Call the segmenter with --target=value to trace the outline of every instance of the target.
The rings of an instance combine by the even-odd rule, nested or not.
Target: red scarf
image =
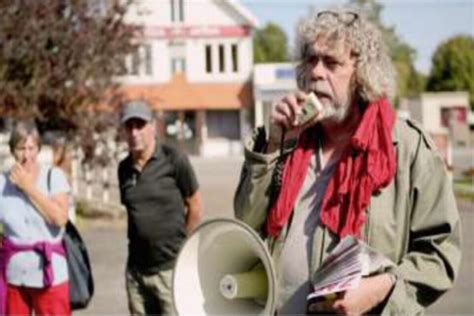
[[[363,115],[358,127],[349,144],[342,154],[328,185],[321,204],[320,220],[328,229],[342,238],[347,235],[360,236],[360,230],[365,220],[365,211],[373,193],[388,185],[394,176],[396,169],[396,159],[393,147],[391,134],[395,121],[395,113],[388,101],[385,99],[381,99],[368,105]],[[267,222],[267,233],[276,238],[281,229],[287,222],[293,210],[299,192],[304,182],[308,169],[310,159],[315,150],[315,129],[311,128],[301,134],[296,148],[286,161],[283,173],[281,191],[275,204],[270,211]]]

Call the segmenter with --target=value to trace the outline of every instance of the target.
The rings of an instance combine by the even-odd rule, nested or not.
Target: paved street
[[[91,254],[96,284],[96,294],[89,308],[75,314],[82,315],[110,315],[127,314],[127,306],[124,285],[124,270],[126,251],[126,235],[124,221],[117,221],[113,223],[88,222],[80,224]],[[217,217],[232,217],[232,202],[233,192],[236,187],[240,170],[241,158],[235,157],[225,161],[204,159],[193,159],[192,162],[195,167],[199,178],[207,212],[206,218]],[[461,274],[456,287],[427,311],[432,315],[461,314],[474,314],[474,303],[472,296],[474,289],[474,235],[471,230],[474,226],[474,203],[459,202],[459,206],[463,223],[464,253],[461,269]]]

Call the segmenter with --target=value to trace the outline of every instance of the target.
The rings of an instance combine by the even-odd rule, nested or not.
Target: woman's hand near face
[[[37,210],[49,223],[62,227],[67,223],[68,217],[68,195],[65,193],[59,193],[49,197],[35,187],[36,180],[36,176],[19,163],[16,163],[10,173],[10,179],[30,200]]]
[[[12,168],[10,174],[10,178],[11,182],[17,186],[18,188],[24,192],[28,191],[34,184],[35,182],[35,178],[33,174],[23,167],[20,163],[16,163]]]

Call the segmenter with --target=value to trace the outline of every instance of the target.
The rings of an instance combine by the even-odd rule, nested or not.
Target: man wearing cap
[[[186,236],[199,222],[202,216],[202,204],[195,173],[186,155],[169,146],[159,143],[156,138],[155,123],[152,112],[148,105],[141,101],[133,101],[124,106],[121,118],[121,124],[124,130],[130,153],[119,165],[118,172],[121,200],[128,212],[128,225],[129,253],[126,272],[126,283],[130,314],[135,315],[168,315],[174,313],[171,298],[171,283],[172,271],[177,254]]]

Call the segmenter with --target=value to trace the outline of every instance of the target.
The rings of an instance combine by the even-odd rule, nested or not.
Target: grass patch
[[[461,199],[466,200],[472,202],[474,202],[474,194],[472,191],[471,193],[467,192],[459,192],[455,191],[455,195],[457,199]]]
[[[126,214],[120,205],[106,203],[96,200],[92,200],[78,199],[76,202],[76,216],[85,219],[118,219],[122,218]]]
[[[474,178],[460,178],[462,179],[455,180],[455,182],[454,183],[459,185],[466,186],[472,186],[470,187],[474,188]]]
[[[474,178],[470,177],[466,177],[464,178],[455,180],[453,186],[454,184],[454,190],[456,197],[462,199],[474,202]]]

